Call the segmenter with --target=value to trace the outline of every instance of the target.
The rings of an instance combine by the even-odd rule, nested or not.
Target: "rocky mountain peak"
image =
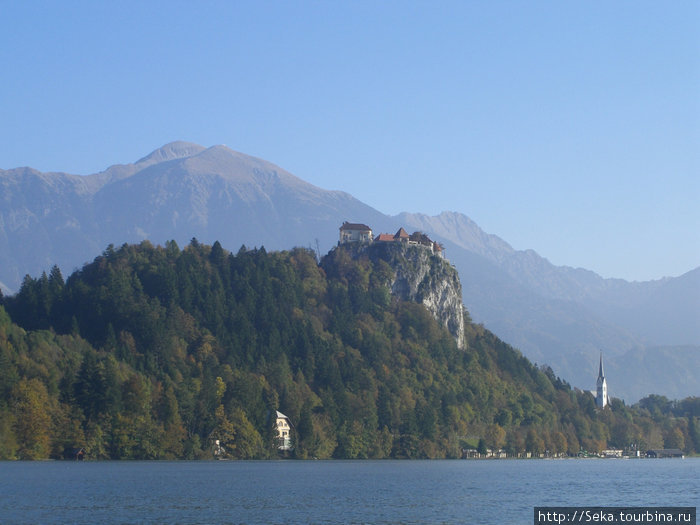
[[[513,255],[515,251],[509,244],[495,235],[486,233],[472,220],[462,213],[445,211],[436,216],[430,216],[419,213],[403,213],[398,215],[397,219],[413,228],[432,233],[459,246],[495,261],[500,261]]]
[[[165,145],[146,156],[138,160],[135,164],[140,165],[143,167],[154,164],[175,159],[186,158],[197,154],[207,149],[200,145],[183,141],[175,141]]]

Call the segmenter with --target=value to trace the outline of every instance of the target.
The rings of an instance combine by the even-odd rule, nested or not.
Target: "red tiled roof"
[[[375,237],[375,241],[384,242],[393,242],[395,239],[393,235],[391,234],[386,233],[382,233]]]
[[[394,236],[394,238],[399,239],[399,238],[404,239],[404,238],[407,239],[409,238],[409,234],[405,231],[403,227],[401,227]]]

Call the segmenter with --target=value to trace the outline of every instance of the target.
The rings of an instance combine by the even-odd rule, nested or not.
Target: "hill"
[[[193,239],[182,251],[174,240],[161,247],[147,241],[108,250],[64,281],[58,267],[38,278],[26,278],[17,296],[3,298],[0,308],[0,458],[72,457],[81,448],[89,458],[139,459],[212,457],[213,443],[218,439],[231,458],[261,458],[278,456],[271,417],[279,409],[294,423],[295,457],[381,458],[460,457],[464,447],[504,448],[514,454],[525,452],[563,454],[637,443],[640,448],[680,447],[688,451],[700,449],[697,398],[673,403],[658,396],[632,408],[615,399],[609,409],[595,410],[592,395],[573,389],[547,368],[540,369],[487,330],[464,316],[462,348],[437,309],[431,312],[422,302],[436,295],[443,280],[430,278],[455,271],[440,257],[414,257],[409,251],[389,253],[358,252],[338,246],[319,262],[308,249],[279,252],[241,248],[236,255],[226,252],[218,242],[209,247]],[[391,292],[398,275],[424,270],[421,293],[408,300]],[[448,295],[458,291],[457,280]]]

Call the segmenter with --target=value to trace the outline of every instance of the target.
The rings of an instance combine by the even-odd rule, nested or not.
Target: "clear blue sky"
[[[319,187],[346,191],[384,213],[460,211],[519,250],[531,248],[554,263],[587,268],[606,276],[640,280],[681,274],[700,265],[700,2],[423,1],[137,2],[0,0],[0,169],[29,165],[40,170],[90,174],[114,164],[132,162],[171,140],[187,140],[207,146],[218,144],[269,160]]]

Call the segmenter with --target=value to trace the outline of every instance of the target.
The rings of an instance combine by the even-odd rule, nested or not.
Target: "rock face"
[[[402,300],[411,301],[423,304],[442,325],[446,327],[456,340],[459,348],[465,348],[465,333],[464,329],[465,311],[462,301],[462,288],[457,270],[446,260],[436,255],[427,247],[396,242],[392,243],[375,242],[370,244],[345,245],[354,255],[365,254],[372,260],[384,260],[396,273],[389,284],[393,295]]]

